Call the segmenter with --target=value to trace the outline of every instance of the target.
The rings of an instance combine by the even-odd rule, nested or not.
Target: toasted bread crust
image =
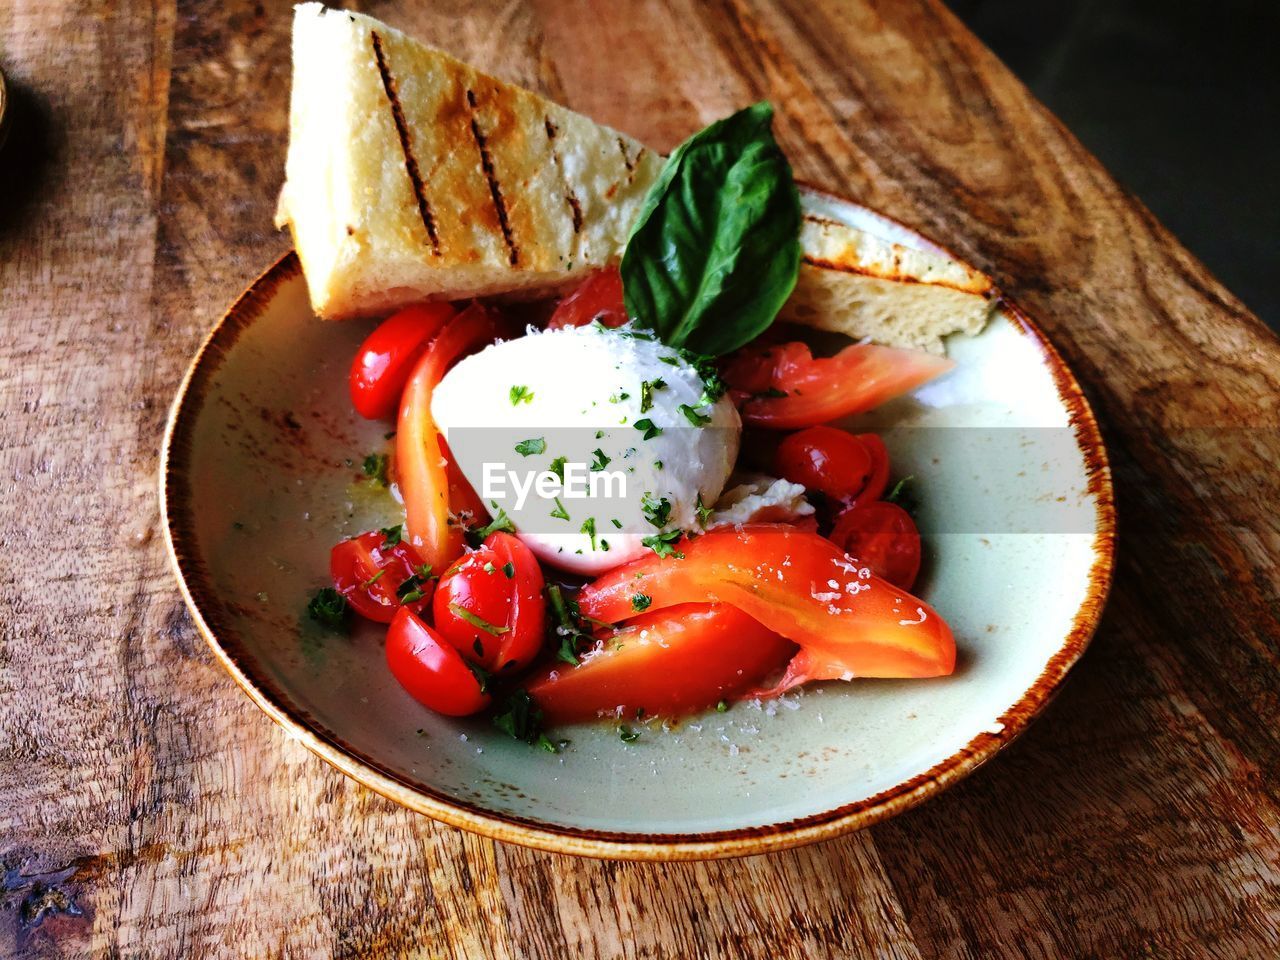
[[[618,261],[647,192],[660,173],[663,160],[638,142],[522,88],[500,81],[367,16],[305,3],[296,9],[290,144],[277,224],[291,228],[317,315],[334,319],[379,314],[417,301],[498,295],[529,299],[569,289],[588,271]],[[991,311],[992,281],[936,248],[923,249],[897,244],[882,218],[807,188],[803,190],[802,261],[798,283],[780,318],[862,339],[941,352],[944,335],[979,331]]]
[[[321,317],[340,318],[377,313],[399,301],[501,294],[534,296],[569,286],[591,269],[619,259],[636,212],[662,162],[639,143],[520,88],[486,75],[371,18],[310,3],[297,7],[294,38],[295,67],[289,156],[277,224],[289,226],[304,264],[314,309]]]

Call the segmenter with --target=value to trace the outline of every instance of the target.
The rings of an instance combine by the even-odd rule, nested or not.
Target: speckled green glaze
[[[327,581],[328,548],[340,538],[401,520],[396,501],[361,477],[362,457],[388,448],[389,423],[364,422],[350,408],[344,383],[350,359],[370,323],[321,323],[312,316],[295,260],[252,287],[203,351],[177,404],[166,451],[165,516],[180,576],[199,622],[223,659],[264,708],[328,758],[398,799],[475,830],[558,849],[626,856],[626,843],[660,840],[678,857],[682,839],[702,841],[697,855],[716,855],[716,837],[786,836],[805,822],[849,830],[930,792],[930,780],[949,780],[1006,741],[1044,701],[1087,641],[1105,592],[1111,541],[1110,486],[1090,418],[1081,433],[1081,402],[1041,339],[1011,310],[999,312],[982,335],[948,344],[958,368],[948,376],[862,421],[885,434],[898,476],[910,474],[925,537],[926,563],[917,591],[950,620],[961,652],[956,675],[942,680],[829,682],[765,706],[744,704],[674,723],[630,722],[640,738],[625,744],[608,723],[558,729],[570,746],[556,756],[515,743],[482,721],[447,720],[420,707],[401,690],[385,668],[379,628],[358,628],[348,637],[325,631],[305,617],[306,600]],[[606,835],[615,848],[576,847],[564,837]]]

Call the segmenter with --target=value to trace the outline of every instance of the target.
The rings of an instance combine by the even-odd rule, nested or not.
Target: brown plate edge
[[[1052,372],[1088,472],[1088,490],[1096,499],[1098,516],[1088,591],[1061,646],[1032,686],[998,720],[999,732],[984,732],[934,767],[880,794],[818,814],[766,826],[698,834],[636,834],[559,827],[533,820],[494,813],[408,781],[363,755],[309,717],[255,670],[250,658],[239,659],[218,640],[190,586],[184,561],[188,524],[177,530],[172,518],[181,505],[172,502],[189,444],[174,444],[188,438],[206,386],[218,366],[207,357],[227,351],[282,284],[301,274],[297,255],[290,250],[250,284],[203,341],[178,388],[166,425],[159,472],[160,509],[166,548],[182,594],[196,626],[223,667],[268,716],[320,758],[376,792],[416,812],[496,840],[568,855],[640,861],[680,861],[728,858],[755,855],[839,837],[903,812],[967,775],[1021,734],[1057,691],[1070,668],[1083,654],[1096,628],[1109,591],[1114,561],[1116,526],[1114,495],[1108,459],[1097,422],[1078,382],[1042,331],[1013,301],[1001,295],[1000,303],[1025,334],[1035,340]]]

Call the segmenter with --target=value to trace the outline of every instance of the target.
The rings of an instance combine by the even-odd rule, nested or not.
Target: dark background
[[[1219,278],[1274,330],[1280,325],[1280,0],[949,0],[953,9],[1102,162],[1121,183],[1137,195]]]

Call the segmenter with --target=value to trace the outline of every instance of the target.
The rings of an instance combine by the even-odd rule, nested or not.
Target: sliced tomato
[[[443,435],[437,433],[442,455],[446,461],[446,473],[448,485],[450,510],[457,522],[464,528],[483,526],[491,519],[483,501],[467,479],[458,465]]]
[[[860,564],[869,567],[875,575],[903,589],[910,590],[919,572],[921,560],[921,540],[914,520],[903,508],[894,503],[877,501],[847,510],[837,519],[829,538]]]
[[[551,722],[575,722],[609,714],[634,718],[639,710],[649,716],[674,716],[703,709],[723,700],[732,700],[783,666],[795,651],[795,646],[734,607],[716,604],[684,604],[634,618],[580,656],[579,665],[556,664],[526,686]]]
[[[431,400],[435,388],[451,366],[464,355],[493,341],[504,329],[504,325],[495,313],[474,302],[447,323],[427,347],[414,368],[406,385],[401,403],[396,439],[396,473],[406,510],[407,539],[419,555],[436,570],[443,570],[462,553],[462,530],[450,520],[454,511],[450,502],[448,474],[435,421],[431,413]]]
[[[549,329],[583,326],[598,321],[609,328],[624,325],[628,319],[623,297],[623,286],[619,270],[616,266],[601,269],[593,273],[576,289],[558,304],[548,324]]]
[[[330,572],[336,589],[358,614],[376,622],[389,623],[403,605],[418,612],[430,601],[431,581],[417,576],[423,563],[408,545],[402,542],[390,544],[385,534],[374,530],[343,541],[332,548],[330,556]],[[418,596],[407,605],[402,602],[401,588],[407,585],[404,595]]]
[[[366,419],[389,418],[396,413],[404,387],[415,364],[429,343],[457,311],[449,303],[432,303],[408,307],[387,318],[364,341],[355,356],[349,375],[349,389],[354,408]]]
[[[776,469],[779,475],[834,500],[848,503],[866,486],[873,467],[872,456],[865,444],[846,431],[820,424],[789,435],[779,445],[776,455]]]
[[[805,679],[869,677],[918,678],[948,675],[955,669],[955,642],[948,626],[935,610],[903,590],[875,576],[867,566],[856,564],[828,539],[784,525],[749,525],[739,529],[716,530],[680,544],[684,559],[648,557],[623,565],[583,588],[577,599],[583,615],[614,624],[632,615],[631,597],[640,592],[650,597],[653,610],[689,602],[715,602],[733,605],[769,629],[799,644],[807,663]]]
[[[402,609],[395,616],[388,631],[385,650],[388,666],[397,680],[418,702],[435,711],[450,716],[467,716],[487,707],[491,699],[476,673],[463,659],[457,650],[409,609]]]
[[[481,547],[460,559],[442,576],[435,593],[433,611],[435,629],[469,660],[478,663],[491,672],[519,668],[529,663],[541,649],[546,625],[546,601],[543,593],[544,579],[538,562],[527,546],[511,534],[496,532],[489,536]]]
[[[743,420],[746,424],[777,429],[795,429],[829,422],[842,417],[870,410],[939,376],[954,366],[953,361],[920,351],[904,350],[872,344],[853,344],[829,358],[813,358],[808,345],[792,342],[778,345],[747,347],[735,354],[725,367],[724,376],[740,405]]]

